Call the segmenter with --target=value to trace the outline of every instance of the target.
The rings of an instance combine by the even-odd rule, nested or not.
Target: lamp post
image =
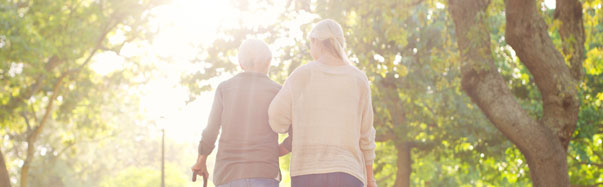
[[[164,166],[165,158],[164,154],[165,152],[164,145],[165,133],[165,129],[162,129],[162,153],[161,170],[161,187],[165,187],[165,170]]]
[[[165,117],[161,115],[158,121],[158,127],[161,128],[162,137],[161,148],[161,187],[165,187],[165,122],[166,124]]]

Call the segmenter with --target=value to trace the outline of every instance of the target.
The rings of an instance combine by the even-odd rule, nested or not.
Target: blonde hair
[[[241,66],[248,68],[255,67],[258,65],[268,65],[272,57],[272,54],[267,44],[260,40],[256,39],[248,39],[243,41],[238,50],[238,60]]]
[[[325,19],[317,23],[312,30],[309,35],[309,39],[314,39],[322,43],[323,46],[334,55],[347,62],[348,60],[347,55],[345,51],[345,40],[343,30],[340,24],[335,21],[331,19]]]

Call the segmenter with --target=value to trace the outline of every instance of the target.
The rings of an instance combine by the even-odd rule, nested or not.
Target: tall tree
[[[567,65],[563,56],[555,47],[547,31],[548,27],[539,11],[540,6],[537,1],[527,0],[505,0],[506,27],[505,34],[506,41],[513,49],[521,61],[531,73],[541,95],[543,112],[541,118],[537,119],[529,115],[518,102],[498,71],[492,55],[487,17],[487,11],[490,1],[486,0],[475,1],[459,0],[449,0],[448,4],[450,13],[455,23],[458,47],[461,54],[462,88],[480,108],[488,118],[509,140],[515,144],[525,157],[530,169],[530,173],[534,186],[566,186],[570,185],[567,163],[567,149],[577,121],[580,102],[577,87],[580,81],[584,56],[584,32],[582,20],[582,9],[580,3],[576,0],[558,0],[558,4],[567,4],[570,8],[563,7],[559,10],[558,17],[562,22],[562,35],[565,39],[563,44],[572,62]]]
[[[97,53],[104,51],[113,51],[118,54],[124,44],[133,40],[149,36],[151,32],[145,27],[150,14],[145,14],[149,9],[160,4],[161,0],[130,1],[112,0],[91,1],[71,0],[46,0],[44,1],[9,1],[0,3],[1,16],[6,24],[1,24],[0,34],[3,40],[0,49],[0,59],[2,68],[10,71],[2,71],[0,77],[2,81],[8,83],[3,89],[8,90],[8,94],[0,94],[1,99],[0,116],[0,127],[9,132],[16,132],[24,135],[24,139],[27,144],[19,181],[22,187],[27,187],[31,165],[36,152],[36,144],[41,134],[57,114],[57,105],[62,113],[71,111],[79,101],[80,95],[68,93],[82,83],[93,82],[95,77],[90,75],[89,64]],[[108,37],[121,28],[125,39],[116,43],[108,41]]]

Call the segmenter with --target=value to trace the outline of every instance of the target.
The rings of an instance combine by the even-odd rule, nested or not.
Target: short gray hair
[[[241,66],[246,67],[253,67],[257,65],[265,65],[260,63],[269,63],[272,57],[272,54],[267,44],[260,40],[256,39],[248,39],[243,41],[239,48],[238,53],[238,60]],[[264,64],[267,65],[269,64]]]

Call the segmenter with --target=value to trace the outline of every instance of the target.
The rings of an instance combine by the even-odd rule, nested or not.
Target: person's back
[[[365,152],[361,150],[362,136],[368,137],[373,136],[372,126],[365,115],[372,115],[369,105],[369,86],[364,74],[351,65],[337,66],[331,66],[316,62],[312,62],[297,69],[289,78],[284,89],[290,93],[292,111],[298,111],[291,113],[292,127],[295,131],[292,141],[291,174],[295,176],[308,174],[338,172],[348,173],[362,181],[366,180],[364,171],[365,163],[372,163],[372,151],[373,145],[366,146],[369,157],[365,159]],[[283,129],[274,129],[280,132],[286,132],[288,126],[283,126]],[[279,106],[273,106],[272,112],[278,112]],[[373,143],[367,140],[367,144]]]
[[[350,64],[345,53],[343,31],[340,25],[332,20],[322,20],[310,31],[310,53],[315,61],[298,68],[291,74],[272,102],[269,109],[270,126],[278,133],[285,133],[292,127],[293,132],[290,168],[292,187],[320,186],[343,187],[377,186],[372,173],[372,166],[375,156],[375,130],[373,126],[373,111],[372,107],[369,82],[365,74]]]
[[[218,87],[216,97],[220,97],[222,103],[221,126],[221,131],[214,173],[214,183],[219,184],[227,183],[230,180],[253,178],[269,178],[278,179],[279,166],[278,163],[278,135],[272,131],[268,124],[268,115],[267,113],[270,102],[280,89],[280,85],[272,81],[264,74],[249,72],[243,72],[223,83]],[[208,128],[203,132],[203,137],[209,137],[213,130]]]
[[[207,126],[203,132],[199,147],[199,158],[197,164],[193,167],[194,171],[206,176],[208,175],[205,164],[207,156],[213,151],[217,135],[221,132],[214,171],[213,181],[215,185],[236,186],[277,186],[281,176],[278,161],[279,148],[278,141],[278,135],[272,131],[268,123],[268,108],[273,98],[279,91],[280,85],[269,79],[266,75],[270,60],[270,56],[259,59],[259,63],[243,63],[256,59],[258,47],[268,50],[263,42],[252,40],[243,43],[239,52],[241,66],[245,71],[220,84],[216,90],[212,109]],[[241,56],[250,56],[249,59],[241,59]]]

